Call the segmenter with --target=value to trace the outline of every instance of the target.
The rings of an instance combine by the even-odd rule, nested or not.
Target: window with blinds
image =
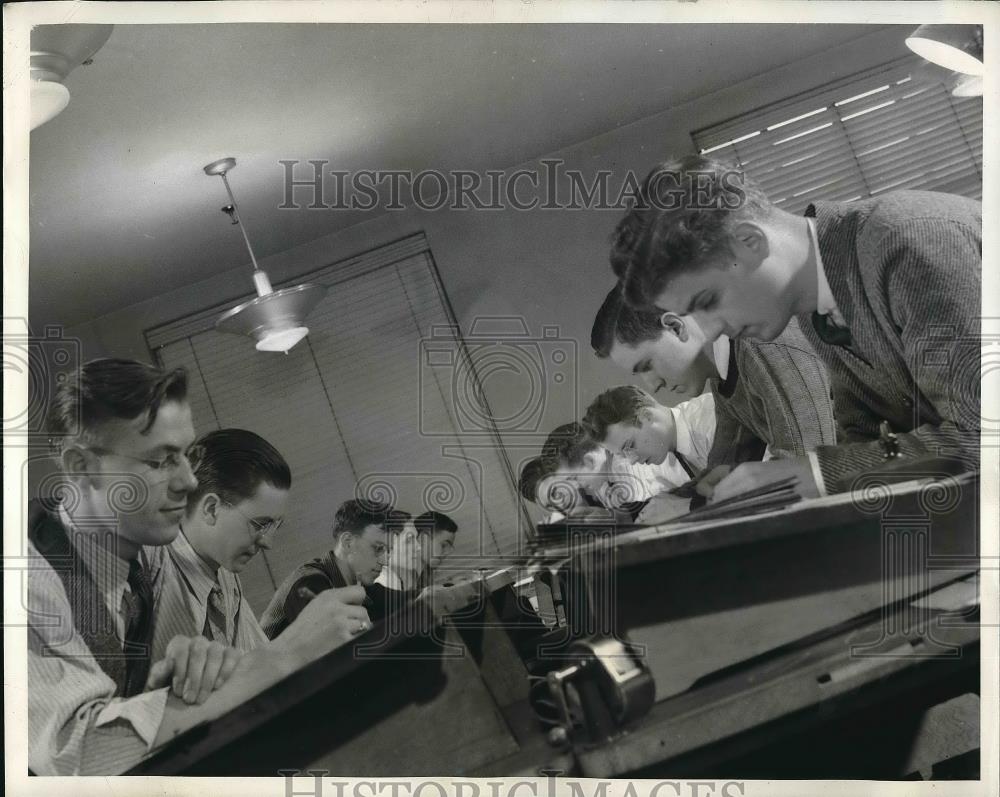
[[[953,97],[945,86],[920,75],[920,59],[909,56],[878,68],[831,84],[692,134],[698,152],[739,165],[757,182],[776,205],[798,214],[815,199],[849,201],[899,189],[932,190],[982,198],[982,99]]]
[[[448,513],[459,525],[453,560],[513,554],[520,544],[523,511],[503,449],[498,445],[463,446],[459,436],[426,436],[421,429],[455,429],[448,385],[436,390],[420,389],[421,342],[433,329],[440,348],[442,329],[451,329],[456,354],[463,348],[424,236],[420,234],[295,279],[331,285],[327,295],[308,319],[310,335],[286,355],[257,352],[249,339],[217,332],[213,327],[216,316],[236,301],[146,332],[147,342],[156,359],[165,367],[186,366],[190,377],[189,396],[198,433],[227,426],[253,430],[275,445],[289,462],[294,477],[288,515],[272,548],[255,558],[242,576],[247,598],[258,613],[267,605],[277,584],[297,565],[328,552],[332,546],[332,523],[337,506],[357,493],[385,498],[415,515],[430,509]]]

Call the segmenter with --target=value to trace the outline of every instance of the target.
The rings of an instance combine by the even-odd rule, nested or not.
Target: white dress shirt
[[[374,582],[390,589],[402,591],[404,588],[402,580],[397,572],[386,565]]]
[[[727,379],[729,366],[731,342],[726,335],[720,335],[713,343],[713,356],[719,376],[719,380],[723,382]]]
[[[676,433],[676,450],[682,455],[692,468],[699,472],[707,468],[708,459],[714,440],[716,425],[715,402],[714,395],[710,392],[706,392],[670,408],[674,418]]]
[[[837,326],[846,327],[846,322],[838,308],[827,278],[822,261],[815,222],[813,218],[807,218],[816,261],[817,277],[817,307],[816,312],[821,315],[828,315]],[[826,496],[827,492],[817,456],[814,451],[807,452],[813,477],[821,496]]]
[[[813,249],[815,253],[817,273],[817,305],[816,312],[821,315],[828,315],[837,326],[846,327],[846,322],[839,310],[829,285],[822,262],[814,219],[807,218],[812,240]]]

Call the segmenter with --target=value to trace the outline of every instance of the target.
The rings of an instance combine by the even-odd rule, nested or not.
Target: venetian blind
[[[421,372],[422,342],[433,330],[439,347],[442,329],[452,329],[450,343],[458,356],[463,347],[423,235],[418,235],[295,279],[330,284],[327,296],[309,317],[310,335],[286,355],[257,352],[249,339],[214,331],[214,318],[235,301],[147,332],[149,346],[164,367],[185,366],[190,374],[190,399],[198,432],[231,426],[255,431],[276,446],[289,462],[293,475],[290,509],[272,549],[255,558],[242,576],[245,591],[256,613],[264,609],[277,584],[296,566],[330,550],[332,522],[337,506],[357,493],[386,498],[415,515],[432,508],[450,515],[460,525],[452,561],[514,553],[519,545],[521,507],[503,449],[494,444],[467,448],[454,430],[450,385],[431,382]]]
[[[917,57],[907,57],[881,67],[814,90],[692,134],[698,152],[740,165],[762,188],[772,201],[790,212],[799,213],[814,199],[849,201],[899,189],[932,190],[982,198],[982,99],[953,97],[943,84],[921,76],[916,67],[922,63]]]

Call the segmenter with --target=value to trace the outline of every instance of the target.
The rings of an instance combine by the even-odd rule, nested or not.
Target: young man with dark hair
[[[132,766],[151,750],[191,727],[221,715],[329,649],[329,643],[316,641],[316,625],[327,625],[332,608],[346,609],[340,601],[317,607],[303,627],[283,645],[246,654],[196,635],[172,639],[167,657],[151,662],[154,615],[153,594],[139,555],[142,546],[164,546],[176,537],[188,494],[198,486],[185,452],[195,438],[183,369],[167,372],[130,360],[106,359],[85,363],[77,374],[59,386],[54,398],[49,429],[65,480],[54,499],[33,500],[29,506],[27,551],[35,562],[28,572],[28,670],[29,768],[38,775],[117,774]],[[188,705],[181,699],[186,693],[197,705]]]
[[[549,474],[549,470],[540,456],[536,456],[524,463],[519,474],[518,489],[523,498],[527,501],[538,503],[538,486]]]
[[[407,522],[401,532],[395,535],[387,564],[374,582],[390,590],[416,592],[429,585],[433,569],[452,552],[458,526],[449,516],[439,512],[428,511]]]
[[[694,317],[709,341],[723,335],[773,341],[795,318],[830,373],[841,444],[819,446],[810,455],[769,463],[741,465],[715,488],[718,499],[785,477],[796,477],[803,495],[848,490],[858,474],[882,465],[888,455],[878,432],[885,421],[896,435],[902,457],[937,455],[956,459],[969,469],[979,468],[980,370],[955,368],[979,348],[982,252],[980,203],[968,198],[920,191],[897,191],[849,203],[816,201],[799,217],[774,206],[743,172],[699,155],[657,166],[643,184],[638,205],[619,224],[612,259],[620,273],[625,265],[625,293],[632,304]],[[661,187],[671,185],[669,201]]]
[[[410,519],[408,513],[393,509],[386,503],[364,499],[351,499],[343,503],[337,510],[333,525],[334,548],[325,556],[300,565],[283,580],[259,621],[267,637],[274,639],[290,626],[309,603],[322,592],[356,585],[366,588],[374,583],[388,558],[392,536],[400,532]]]
[[[269,549],[285,514],[292,472],[283,457],[269,442],[252,432],[240,429],[221,429],[199,437],[188,453],[198,484],[188,495],[186,512],[180,523],[180,533],[169,546],[145,547],[157,610],[153,644],[154,658],[163,657],[170,641],[178,634],[196,634],[246,652],[269,642],[245,598],[238,575],[261,550]]]
[[[661,405],[648,393],[633,385],[623,385],[608,390],[598,396],[587,409],[583,422],[593,439],[610,451],[617,453],[634,463],[656,466],[662,464],[672,453],[689,473],[701,473],[707,466],[715,429],[714,406],[708,393],[672,408]],[[692,418],[698,418],[694,424],[690,422]]]
[[[713,395],[716,424],[712,447],[707,459],[707,468],[761,459],[767,451],[771,455],[802,455],[820,445],[833,445],[836,441],[836,429],[826,369],[793,321],[777,340],[769,342],[729,338],[724,335],[709,341],[691,318],[671,313],[655,313],[626,305],[619,284],[607,296],[595,319],[591,342],[597,356],[606,358],[645,381],[654,397],[662,388],[689,395],[700,393],[707,381]],[[697,420],[687,425],[694,428]]]
[[[671,453],[659,467],[634,465],[621,455],[615,454],[593,439],[587,427],[579,422],[559,426],[549,435],[542,449],[542,459],[560,481],[574,483],[599,501],[606,509],[633,511],[637,503],[646,501],[655,495],[686,483],[694,474],[687,472]]]
[[[521,494],[526,500],[534,503],[546,513],[543,522],[550,523],[557,522],[571,514],[577,513],[589,507],[604,507],[599,501],[591,497],[575,483],[561,478],[558,473],[558,463],[544,461],[540,455],[525,462],[521,470],[518,487]]]
[[[429,576],[431,569],[439,565],[444,559],[450,555],[454,548],[455,537],[458,530],[456,522],[446,514],[431,510],[423,513],[415,518],[414,525],[417,531],[421,549],[420,560],[423,564],[423,572],[425,576]]]

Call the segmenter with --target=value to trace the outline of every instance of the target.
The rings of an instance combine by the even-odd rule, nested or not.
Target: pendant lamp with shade
[[[982,96],[985,70],[983,42],[983,29],[981,25],[939,24],[926,24],[919,27],[904,40],[908,48],[925,60],[928,72],[932,74],[936,72],[953,96],[964,97]]]
[[[48,24],[35,26],[30,34],[30,129],[34,130],[54,118],[66,108],[70,100],[70,92],[64,84],[66,78],[73,69],[89,61],[108,40],[113,30],[114,25],[76,24]]]
[[[286,353],[309,334],[309,330],[304,320],[326,294],[327,287],[314,283],[306,283],[275,291],[272,287],[268,276],[258,265],[226,174],[236,166],[236,160],[230,157],[215,161],[205,166],[204,170],[207,175],[221,177],[227,191],[231,204],[221,209],[230,216],[233,224],[239,226],[253,265],[253,281],[258,296],[229,310],[217,319],[215,326],[220,331],[247,336],[255,340],[256,350],[275,352],[282,351]]]

